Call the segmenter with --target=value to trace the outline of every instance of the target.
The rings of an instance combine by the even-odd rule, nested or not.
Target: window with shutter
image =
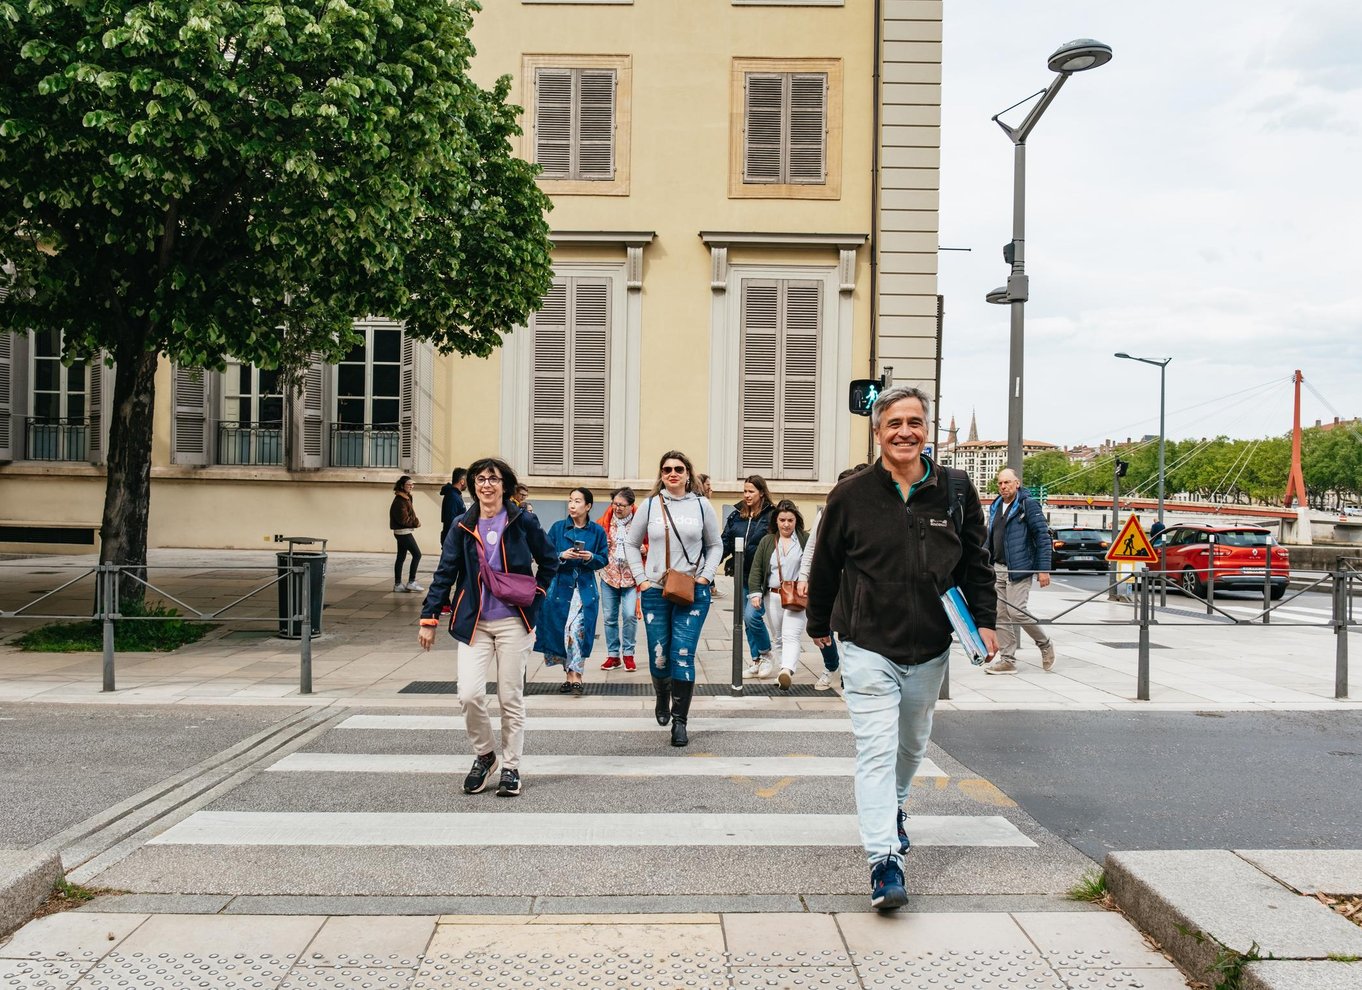
[[[825,180],[827,73],[788,73],[747,73],[745,91],[744,181],[751,183],[801,184],[822,184]]]
[[[226,465],[282,465],[284,461],[284,399],[278,371],[230,361],[221,376],[221,413],[216,425],[216,463]]]
[[[813,480],[818,474],[818,365],[823,283],[818,281],[790,279],[743,279],[741,293],[741,431],[739,441],[739,474],[754,473],[785,480]]]
[[[175,364],[172,371],[172,463],[184,465],[205,465],[209,463],[209,411],[210,376],[202,369],[187,367]]]
[[[433,350],[431,344],[408,336],[404,329],[402,339],[402,359],[400,393],[400,416],[399,465],[402,470],[418,474],[430,472],[432,460],[431,421],[433,409]]]
[[[602,476],[607,475],[608,445],[608,386],[611,321],[609,278],[580,277],[557,278],[532,321],[532,417],[530,427],[531,474]]]
[[[289,433],[286,451],[290,470],[310,470],[322,468],[326,460],[326,444],[325,413],[327,406],[326,388],[328,377],[328,368],[319,353],[309,354],[299,387],[288,396]]]
[[[14,459],[14,439],[16,431],[14,424],[14,380],[17,335],[11,332],[0,331],[0,461],[9,461]],[[8,291],[0,285],[0,302]]]
[[[611,181],[614,177],[614,156],[616,72],[612,69],[566,68],[541,68],[536,71],[535,146],[536,162],[543,167],[542,178],[576,181]]]
[[[331,428],[329,460],[331,467],[394,468],[410,462],[412,437],[409,411],[404,430],[403,409],[410,410],[410,389],[404,402],[404,386],[411,386],[410,372],[403,376],[409,364],[404,359],[404,336],[401,324],[387,318],[375,317],[355,321],[355,328],[363,337],[335,368],[335,412]]]

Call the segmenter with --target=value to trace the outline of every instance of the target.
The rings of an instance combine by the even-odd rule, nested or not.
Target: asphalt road
[[[1362,713],[1052,713],[938,712],[933,740],[950,756],[1003,791],[1041,825],[1099,862],[1110,850],[1217,848],[1362,848],[1362,820],[1357,799],[1362,790]]]
[[[67,704],[25,704],[0,707],[0,849],[26,849],[290,716],[294,709],[220,706],[90,706]]]

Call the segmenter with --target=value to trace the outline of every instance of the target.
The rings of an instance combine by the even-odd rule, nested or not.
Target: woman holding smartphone
[[[559,568],[541,611],[534,650],[544,654],[546,665],[562,664],[567,678],[559,692],[580,698],[584,693],[582,674],[593,645],[599,609],[599,596],[595,572],[608,564],[608,542],[604,529],[589,518],[594,498],[589,488],[575,488],[568,494],[568,519],[553,523],[547,539],[558,556]]]
[[[710,605],[711,586],[722,551],[719,524],[712,505],[697,493],[691,461],[680,451],[669,451],[660,459],[659,476],[651,494],[635,514],[626,539],[628,561],[641,595],[650,665],[656,696],[655,715],[658,725],[671,725],[671,745],[680,747],[688,745],[687,722],[696,674],[697,654],[701,630]],[[663,587],[668,571],[675,572],[683,585],[693,579],[692,602],[678,603],[663,596]],[[646,562],[642,551],[647,542]]]

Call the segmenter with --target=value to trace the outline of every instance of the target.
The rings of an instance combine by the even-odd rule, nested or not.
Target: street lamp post
[[[1120,359],[1127,359],[1158,366],[1160,370],[1159,438],[1158,463],[1158,522],[1164,523],[1165,483],[1165,445],[1166,441],[1165,420],[1165,391],[1166,368],[1173,358],[1155,359],[1136,357],[1124,352],[1118,352],[1114,356]]]
[[[1004,249],[1004,256],[1011,268],[1007,284],[987,294],[987,301],[1011,305],[1009,363],[1008,447],[1008,466],[1020,476],[1022,464],[1023,378],[1024,362],[1024,305],[1030,295],[1024,260],[1025,192],[1025,141],[1068,77],[1074,73],[1103,65],[1112,58],[1111,47],[1092,39],[1079,39],[1064,44],[1050,56],[1047,65],[1057,76],[1052,83],[1038,94],[1041,98],[1016,128],[1011,127],[1000,120],[1001,113],[992,118],[1014,143],[1014,169],[1012,241]]]

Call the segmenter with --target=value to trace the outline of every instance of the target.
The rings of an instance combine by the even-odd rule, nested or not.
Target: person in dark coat
[[[450,528],[455,520],[461,518],[467,511],[462,494],[467,488],[466,476],[468,471],[460,466],[452,471],[450,483],[441,487],[441,529],[440,542],[442,547]]]
[[[595,573],[609,562],[606,532],[589,515],[594,499],[589,489],[577,488],[568,493],[568,518],[554,523],[548,534],[548,541],[557,553],[560,565],[540,612],[534,649],[544,654],[546,665],[561,664],[567,679],[560,691],[580,698],[584,692],[582,672],[592,649],[599,612],[600,599]]]
[[[396,556],[394,564],[394,592],[400,593],[425,591],[416,581],[416,575],[422,554],[413,532],[421,525],[415,513],[412,496],[414,489],[414,482],[410,476],[403,475],[394,484],[394,497],[390,507],[390,527],[396,541]],[[409,577],[406,583],[402,581],[402,566],[410,553]]]
[[[496,795],[509,797],[521,794],[520,760],[523,750],[525,712],[524,681],[538,611],[560,563],[536,517],[511,502],[517,478],[508,464],[497,458],[482,458],[469,467],[478,501],[451,529],[421,610],[419,642],[424,651],[432,648],[443,605],[453,597],[449,634],[459,643],[457,681],[468,737],[476,759],[462,786],[466,795],[481,792],[500,761],[502,772]],[[501,726],[501,755],[498,761],[484,682],[495,659]],[[528,603],[520,604],[525,588],[527,576],[534,578]],[[483,567],[505,576],[494,579],[483,573]]]
[[[772,673],[772,644],[765,618],[765,599],[763,594],[760,605],[753,606],[749,596],[748,583],[757,544],[770,530],[774,505],[767,484],[761,476],[753,474],[745,478],[742,499],[727,518],[722,533],[722,553],[727,562],[726,573],[732,573],[732,561],[737,537],[744,539],[744,574],[734,576],[735,593],[744,598],[744,627],[751,658],[744,669],[744,677],[770,677]]]

